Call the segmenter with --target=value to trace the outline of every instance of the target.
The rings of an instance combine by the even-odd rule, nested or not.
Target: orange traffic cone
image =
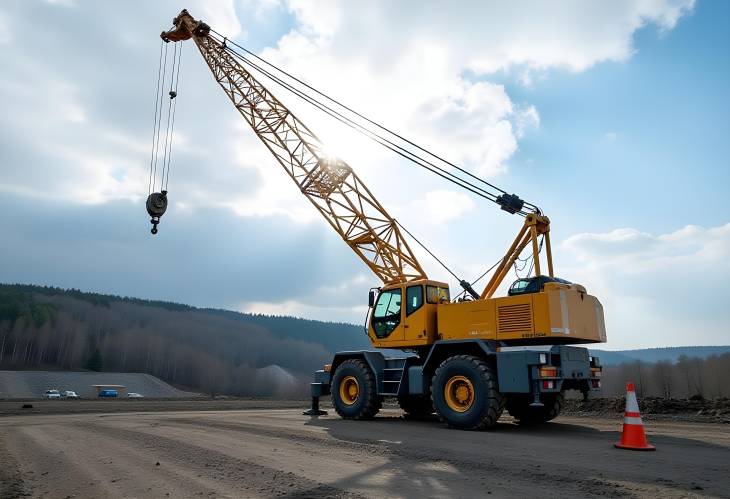
[[[624,422],[622,435],[620,441],[613,445],[617,448],[635,450],[652,451],[657,449],[649,444],[645,434],[642,420],[640,414],[634,386],[633,382],[628,382],[627,385],[626,405]]]

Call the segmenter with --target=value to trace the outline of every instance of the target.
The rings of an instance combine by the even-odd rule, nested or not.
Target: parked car
[[[61,392],[61,397],[64,398],[69,398],[74,399],[79,398],[75,391],[70,390],[66,390],[66,391]]]
[[[140,394],[135,392],[130,392],[125,396],[128,398],[143,398],[143,395]]]
[[[52,390],[48,390],[44,393],[43,397],[47,399],[56,399],[61,398],[61,394],[60,394],[59,390],[51,389]]]
[[[98,397],[101,398],[114,398],[118,396],[118,394],[117,390],[113,389],[105,389],[100,391],[99,390]]]

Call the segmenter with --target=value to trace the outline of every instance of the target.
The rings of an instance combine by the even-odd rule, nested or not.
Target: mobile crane
[[[184,10],[173,21],[174,27],[160,34],[166,44],[192,39],[222,90],[308,200],[382,282],[382,286],[370,291],[367,333],[373,348],[398,349],[412,353],[405,358],[391,358],[378,351],[340,351],[323,369],[316,371],[311,386],[312,408],[304,414],[320,415],[319,397],[330,394],[335,411],[345,419],[370,419],[379,411],[384,397],[396,397],[405,413],[417,417],[435,413],[451,427],[470,430],[494,427],[504,408],[522,423],[548,422],[560,413],[564,390],[579,390],[585,394],[601,387],[601,367],[598,359],[589,355],[588,350],[571,344],[606,342],[604,314],[600,300],[586,292],[585,286],[554,277],[550,239],[550,221],[538,208],[505,191],[491,198],[503,211],[524,216],[524,224],[480,294],[468,282],[460,280],[467,298],[452,301],[448,284],[429,279],[407,241],[398,222],[391,217],[348,164],[325,153],[320,139],[251,74],[240,54],[228,46],[229,41]],[[505,297],[494,296],[508,272],[528,246],[534,266],[534,276],[515,280]],[[155,231],[168,202],[164,191],[152,193],[146,203]],[[542,243],[545,247],[546,276],[542,271],[540,257]]]

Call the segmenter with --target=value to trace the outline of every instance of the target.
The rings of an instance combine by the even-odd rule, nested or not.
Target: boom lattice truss
[[[192,38],[216,80],[237,109],[303,193],[351,248],[385,284],[427,278],[425,273],[399,229],[396,222],[385,210],[350,167],[343,160],[327,156],[319,139],[244,68],[236,58],[220,43],[209,35],[209,27],[183,11],[174,21],[176,28],[162,34],[164,40],[174,42]]]

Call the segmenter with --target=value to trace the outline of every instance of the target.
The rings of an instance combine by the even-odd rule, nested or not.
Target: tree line
[[[638,361],[604,367],[601,393],[605,396],[613,396],[625,394],[625,383],[631,380],[634,384],[638,397],[653,397],[686,399],[691,398],[702,398],[709,399],[730,397],[730,352],[701,358],[681,355],[676,362],[665,360],[650,363]]]
[[[242,396],[306,396],[312,372],[330,360],[334,351],[369,348],[362,326],[196,308],[185,305],[26,285],[0,285],[0,369],[51,369],[149,373],[182,388],[206,393]],[[674,363],[668,360],[655,362],[634,361],[604,367],[602,390],[604,396],[623,395],[628,380],[635,382],[637,395],[670,398],[702,397],[707,398],[730,397],[730,389],[725,381],[730,378],[730,352],[703,358],[693,358],[683,355]],[[294,379],[278,379],[260,371],[269,365],[278,365],[292,375]]]
[[[0,369],[55,369],[74,370],[89,369],[116,372],[146,372],[180,387],[211,394],[227,394],[241,396],[260,396],[305,394],[312,372],[331,358],[331,352],[323,345],[315,342],[277,336],[259,324],[187,307],[160,307],[131,300],[112,300],[81,299],[74,294],[29,292],[25,287],[0,286]],[[295,382],[262,376],[258,370],[270,365],[278,365],[291,374]]]

